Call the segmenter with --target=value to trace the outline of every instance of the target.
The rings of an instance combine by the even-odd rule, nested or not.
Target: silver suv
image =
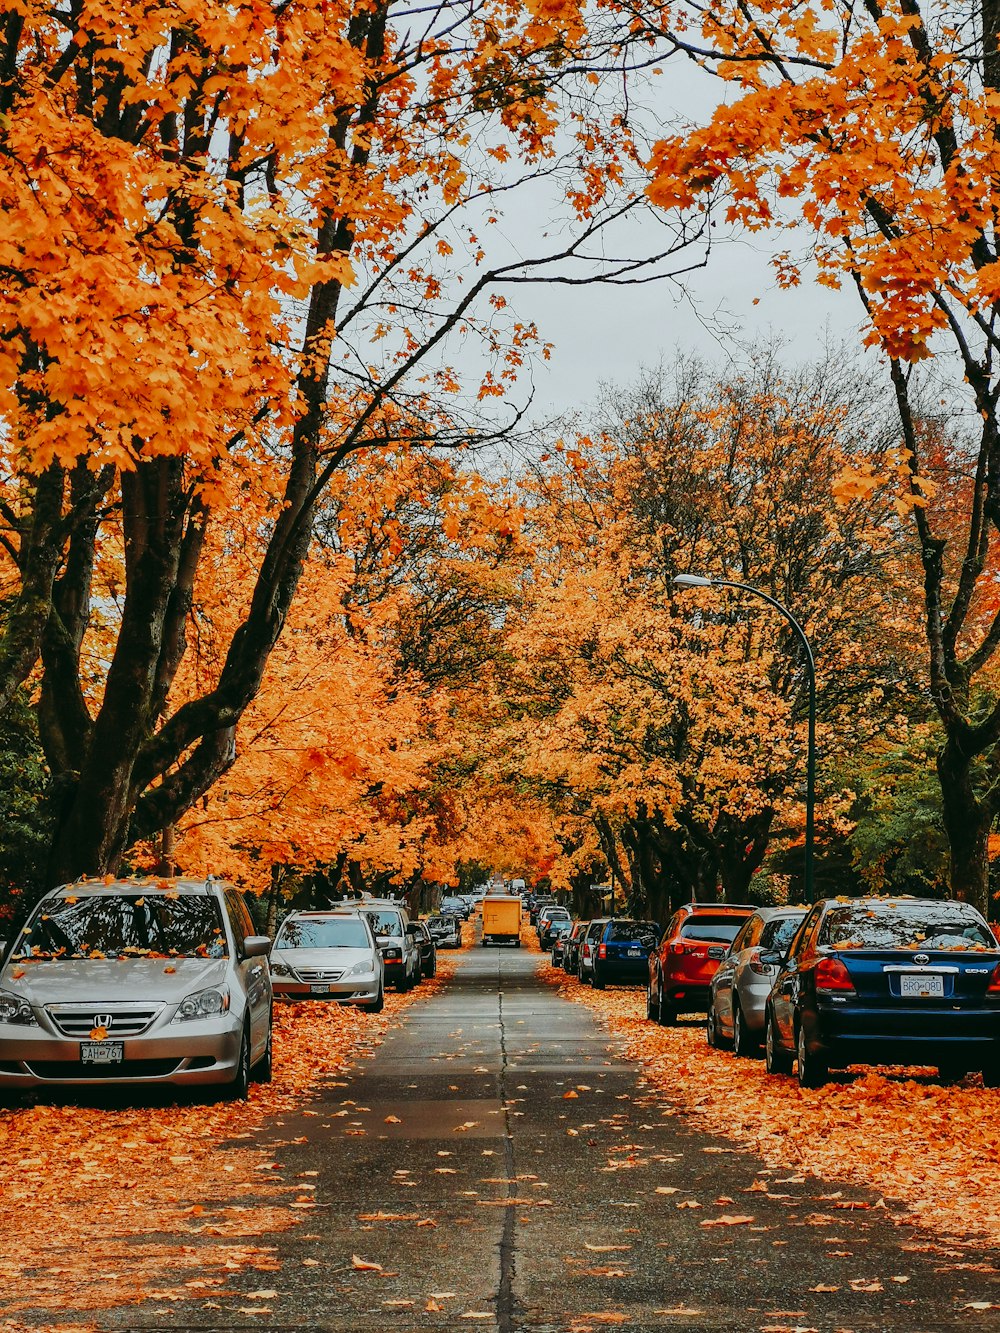
[[[404,906],[392,900],[362,899],[358,906],[367,918],[373,931],[383,959],[385,983],[394,985],[398,991],[406,991],[419,983],[422,974],[421,957],[415,929]]]
[[[245,903],[233,886],[213,879],[82,881],[53,890],[41,900],[6,956],[0,975],[0,1093],[49,1085],[137,1084],[220,1085],[230,1097],[246,1098],[251,1079],[270,1080],[272,992],[267,955],[271,940],[257,935]]]

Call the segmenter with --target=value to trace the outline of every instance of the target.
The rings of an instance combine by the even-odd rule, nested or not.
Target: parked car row
[[[411,921],[402,902],[361,898],[326,911],[296,911],[285,917],[273,939],[257,934],[245,902],[234,887],[210,876],[206,879],[82,881],[53,890],[41,900],[16,938],[0,950],[0,1098],[45,1085],[89,1086],[115,1084],[218,1085],[227,1096],[246,1098],[251,1081],[270,1081],[272,1065],[272,1021],[274,999],[323,999],[380,1012],[387,984],[403,992],[436,973],[438,945],[461,946],[461,924],[454,916]]]
[[[669,1026],[682,1014],[705,1012],[708,1045],[731,1048],[738,1058],[763,1053],[769,1074],[795,1074],[804,1087],[826,1083],[831,1069],[878,1064],[933,1065],[946,1080],[981,1071],[985,1086],[1000,1087],[1000,942],[990,926],[977,910],[964,902],[874,897],[823,899],[812,906],[756,907],[752,905],[689,903],[676,910],[662,933],[655,923],[613,918],[573,923],[551,943],[553,964],[599,989],[609,984],[645,984],[647,1019]]]

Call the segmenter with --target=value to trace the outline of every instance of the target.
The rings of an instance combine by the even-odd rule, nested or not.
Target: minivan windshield
[[[278,949],[321,948],[371,948],[371,941],[364,922],[358,917],[345,916],[322,918],[295,918],[284,921],[278,933],[274,947]]]
[[[71,896],[43,902],[20,936],[12,952],[12,958],[48,960],[61,959],[151,957],[226,957],[228,950],[217,900],[213,896],[146,894],[138,890],[133,893],[106,893]]]

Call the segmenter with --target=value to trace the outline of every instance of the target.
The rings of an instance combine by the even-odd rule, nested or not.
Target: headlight
[[[292,975],[292,970],[287,963],[277,962],[272,959],[270,968],[272,975],[286,977]]]
[[[180,1003],[172,1022],[184,1021],[214,1016],[230,1010],[230,995],[227,988],[209,988],[188,996]]]
[[[344,973],[344,977],[351,977],[365,974],[369,974],[375,971],[375,963],[370,960],[363,960],[355,965]]]
[[[24,1025],[38,1025],[30,1004],[27,1000],[17,995],[7,992],[0,992],[0,1022]]]

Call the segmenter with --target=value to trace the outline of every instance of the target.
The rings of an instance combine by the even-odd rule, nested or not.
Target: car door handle
[[[779,988],[779,993],[783,995],[791,995],[794,990],[794,981],[790,979],[782,982]]]

